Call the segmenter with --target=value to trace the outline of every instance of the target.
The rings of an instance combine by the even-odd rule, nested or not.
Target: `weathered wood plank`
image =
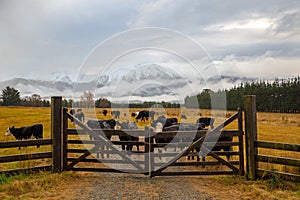
[[[71,171],[76,171],[93,172],[102,172],[119,173],[133,173],[138,174],[141,172],[138,170],[120,169],[106,168],[96,168],[80,167],[74,167],[72,168],[67,169]]]
[[[240,162],[239,167],[240,171],[240,175],[244,175],[245,171],[244,166],[244,143],[243,134],[244,136],[243,127],[243,114],[241,109],[239,107],[238,112],[238,128],[239,134],[238,138],[239,148],[239,160]]]
[[[285,158],[281,157],[272,156],[260,155],[256,155],[255,160],[256,158],[256,161],[260,162],[264,162],[278,164],[293,166],[295,166],[300,167],[300,159]]]
[[[0,142],[0,148],[9,148],[20,147],[24,147],[40,145],[51,145],[52,143],[52,139],[38,139],[40,140],[33,139],[35,140],[30,140],[14,141]]]
[[[104,159],[90,158],[86,158],[80,161],[86,163],[92,162],[90,163],[105,163],[120,164],[128,164],[126,161],[122,160],[114,160]],[[66,161],[71,162],[78,159],[73,157],[71,158],[66,159],[68,160]],[[137,161],[137,163],[141,164],[145,163],[142,161]]]
[[[221,171],[188,171],[172,172],[168,172],[164,171],[162,172],[157,172],[152,175],[154,176],[187,176],[204,175],[230,175],[237,174],[232,171],[223,171],[219,170]]]
[[[257,175],[261,177],[265,177],[268,178],[272,176],[274,174],[278,176],[283,179],[297,182],[300,182],[300,175],[295,174],[287,173],[282,172],[274,171],[263,169],[258,168],[256,171],[257,171]]]
[[[178,139],[183,138],[191,138],[191,141],[195,139],[198,139],[202,137],[205,137],[208,132],[209,134],[209,131],[207,130],[200,130],[196,131],[169,131],[159,132],[155,134],[154,138],[162,138],[173,137],[177,136]],[[231,137],[238,136],[239,136],[239,131],[237,130],[222,130],[220,129],[224,127],[220,127],[218,131],[214,131],[214,134],[216,138],[222,137],[226,137],[233,136]],[[213,134],[212,135],[211,133],[210,138],[213,138]],[[219,132],[220,131],[222,132]]]
[[[239,152],[231,151],[210,151],[217,155],[222,156],[231,155],[231,156],[235,155],[239,155]],[[165,152],[161,153],[155,153],[154,156],[157,157],[173,157],[181,153],[179,152]],[[198,153],[196,152],[191,153],[187,152],[188,153],[183,154],[183,156],[198,156]],[[211,155],[206,155],[209,156]]]
[[[56,172],[60,172],[63,170],[62,161],[62,112],[62,97],[51,97],[51,136],[53,144],[52,145],[52,163],[53,171]]]
[[[244,96],[244,100],[245,120],[245,130],[246,158],[246,170],[247,178],[252,180],[256,180],[256,175],[257,163],[255,160],[255,155],[257,155],[257,149],[254,144],[254,141],[258,140],[257,139],[257,124],[256,103],[256,96],[254,95],[246,95],[248,96]]]
[[[147,133],[143,130],[131,130],[133,129],[127,130],[119,130],[103,129],[105,130],[99,129],[92,129],[96,134],[104,133],[111,136],[116,135],[128,135],[129,132],[130,134],[130,135],[142,137],[146,137]],[[207,130],[200,130],[196,132],[194,131],[168,131],[156,133],[154,137],[167,137],[174,136],[179,133],[181,134],[185,134],[186,136],[191,135],[197,138],[204,137],[207,132]],[[70,135],[89,135],[87,132],[82,129],[76,129],[68,128],[67,130],[67,134]],[[222,130],[220,137],[236,136],[240,135],[238,130]]]
[[[99,140],[68,140],[68,144],[103,144],[103,142]],[[117,145],[128,144],[137,145],[144,146],[145,144],[145,142],[131,141],[107,141],[110,142],[113,144]]]
[[[217,161],[206,161],[202,162],[202,161],[200,162],[176,162],[170,165],[171,166],[213,166],[218,165],[218,167],[221,163]],[[238,161],[230,161],[228,162],[232,164],[233,165],[239,165],[240,162]],[[156,163],[157,166],[159,166],[163,163]]]
[[[261,141],[255,141],[255,145],[256,147],[265,148],[281,150],[293,151],[300,152],[300,145],[298,144],[291,144],[275,142]]]
[[[22,173],[23,174],[30,174],[42,171],[50,171],[52,170],[52,166],[50,165],[46,165],[48,166],[40,166],[29,168],[19,169],[15,169],[0,171],[1,174],[5,174],[7,176],[11,176]]]
[[[63,170],[65,170],[67,166],[67,157],[68,155],[67,151],[68,145],[68,137],[67,133],[68,125],[68,118],[66,112],[67,114],[68,110],[67,108],[63,108],[63,115],[62,119],[63,121],[62,130],[63,128],[62,133],[62,155],[63,153],[62,158],[62,164]]]
[[[97,134],[102,134],[100,135],[106,134],[104,135],[111,136],[118,135],[123,136],[128,135],[129,132],[130,134],[130,135],[138,137],[145,137],[145,133],[146,134],[144,130],[131,130],[133,129],[125,130],[126,129],[122,130],[104,129],[90,129]],[[90,134],[86,131],[82,129],[74,129],[68,128],[67,130],[67,134],[70,135],[88,135]]]
[[[42,153],[26,154],[21,154],[8,156],[4,156],[0,157],[0,163],[14,162],[17,161],[31,160],[35,159],[52,158],[52,152],[44,152]]]

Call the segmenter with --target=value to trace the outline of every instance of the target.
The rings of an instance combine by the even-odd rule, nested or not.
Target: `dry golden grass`
[[[12,136],[5,136],[4,134],[8,127],[15,126],[15,127],[28,126],[34,124],[39,123],[43,124],[44,128],[44,138],[50,138],[50,122],[51,118],[50,113],[50,108],[41,108],[19,107],[0,107],[0,142],[11,141],[15,141],[15,138]],[[1,163],[0,166],[0,170],[6,169],[23,168],[28,168],[32,166],[39,165],[50,164],[50,159],[42,159],[40,160],[32,160],[19,162]],[[25,148],[17,149],[19,148],[14,148],[0,149],[0,155],[4,156],[5,155],[22,154],[38,152],[49,152],[51,149],[50,145],[46,146],[42,146],[38,149],[34,146]]]
[[[296,144],[300,144],[300,118],[299,114],[267,113],[258,113],[257,117],[258,119],[258,139],[262,140],[289,143]],[[50,122],[51,118],[50,113],[50,108],[11,107],[0,107],[0,141],[16,140],[12,136],[6,137],[4,133],[8,127],[13,125],[16,127],[31,125],[37,123],[42,123],[44,127],[44,138],[50,138]],[[160,115],[165,115],[168,117],[177,117],[181,114],[186,114],[187,119],[179,119],[179,121],[191,123],[195,122],[199,116],[209,116],[213,115],[216,120],[215,124],[217,125],[224,121],[226,116],[227,118],[235,113],[235,111],[229,111],[225,112],[221,111],[214,111],[212,114],[210,110],[200,110],[183,108],[181,109],[172,109],[154,108],[153,110]],[[18,148],[0,149],[1,155],[7,155],[23,153],[31,153],[41,151],[41,152],[50,151],[50,146],[42,146],[38,149],[34,147],[23,148],[19,151]],[[84,112],[87,118],[112,119],[113,117],[110,113],[112,109],[106,109],[109,111],[107,117],[103,116],[102,111],[104,109],[83,109]],[[277,156],[288,157],[300,159],[299,153],[293,152],[259,149],[259,153],[264,154],[269,154]],[[131,113],[139,111],[141,109],[127,109],[117,109],[121,111],[120,122],[127,121],[134,121],[134,118],[131,117]],[[20,167],[29,166],[33,161],[24,161],[24,162],[0,164],[0,169],[4,169],[8,167]],[[139,120],[138,125],[141,130],[146,126],[150,126],[149,122],[140,122]],[[236,120],[225,129],[237,129],[237,121]],[[43,164],[43,162],[49,163],[49,159],[39,160],[33,162],[36,164]],[[75,127],[70,122],[69,127]]]
[[[262,140],[289,143],[296,144],[300,144],[300,114],[266,113],[258,113],[258,139]],[[44,138],[50,138],[50,108],[7,107],[0,107],[0,142],[14,140],[13,136],[7,137],[3,135],[7,127],[14,125],[16,127],[31,125],[37,123],[42,123],[44,126]],[[224,178],[207,178],[212,182],[212,186],[217,185],[228,189],[232,189],[241,194],[246,193],[251,197],[258,199],[266,199],[269,194],[270,199],[295,199],[300,198],[299,185],[294,185],[292,191],[279,189],[275,192],[268,189],[265,182],[248,182],[241,180],[237,180],[226,177]],[[211,116],[212,113],[208,110],[198,110],[183,108],[182,110],[174,109],[159,109],[154,111],[169,117],[176,117],[181,113],[187,115],[188,119],[179,120],[183,122],[195,122],[199,116]],[[6,163],[0,164],[0,170],[11,168],[29,167],[35,165],[42,165],[51,163],[49,159],[41,159],[43,160]],[[18,148],[0,149],[0,155],[7,155],[25,153],[43,152],[52,150],[50,146],[43,146],[38,149],[35,147],[29,147],[25,149],[18,150]],[[15,195],[9,194],[6,190],[16,190],[11,186],[17,188],[29,183],[25,181],[21,183],[16,180],[17,182],[13,181],[13,185],[8,183],[1,187],[0,198],[15,199],[20,199]],[[299,152],[289,152],[259,149],[259,154],[271,154],[277,156],[288,157],[300,159]],[[102,114],[102,109],[84,109],[86,116],[93,118],[97,117],[101,119],[110,119],[113,117],[109,114],[105,118]],[[277,165],[264,164],[259,166],[270,169],[276,169],[287,172],[296,173],[300,172],[298,168],[288,167]],[[135,120],[130,116],[131,112],[135,112],[141,109],[117,109],[121,111],[120,122]],[[216,125],[224,121],[224,116],[228,117],[235,113],[235,111],[220,112],[214,112],[213,115],[216,119]],[[35,195],[30,191],[23,191],[31,197],[27,199],[42,199],[43,195],[39,193]],[[237,122],[235,121],[225,129],[237,129]],[[139,128],[143,129],[144,126],[149,126],[149,122],[138,122]],[[66,184],[71,184],[70,179],[66,179]],[[51,177],[49,182],[56,182]],[[74,127],[70,122],[69,127]],[[221,199],[228,199],[224,197],[220,196]],[[57,199],[52,194],[53,199]],[[36,189],[35,185],[32,189]],[[108,109],[110,114],[111,109]],[[49,192],[49,197],[52,197]],[[58,188],[54,186],[52,188]]]
[[[16,200],[20,199],[24,200],[37,199],[49,199],[53,200],[66,199],[65,196],[64,190],[70,188],[71,191],[68,194],[69,199],[74,198],[76,194],[72,193],[71,187],[75,188],[78,184],[77,185],[78,176],[74,173],[69,172],[65,172],[60,174],[56,174],[48,172],[41,172],[37,174],[27,175],[20,174],[12,178],[10,177],[5,177],[1,176],[0,181],[0,199],[7,200]]]

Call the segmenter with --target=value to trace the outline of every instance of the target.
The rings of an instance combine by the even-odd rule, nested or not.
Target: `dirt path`
[[[280,182],[281,189],[270,190],[270,188],[266,181],[248,181],[240,176],[204,176],[182,177],[178,176],[168,177],[158,177],[150,178],[144,175],[127,174],[105,173],[66,172],[61,174],[50,174],[48,173],[22,177],[17,177],[11,182],[6,184],[0,185],[0,199],[23,200],[82,200],[115,199],[178,199],[231,200],[249,200],[253,199],[262,200],[270,199],[275,200],[300,200],[300,184],[292,182]]]
[[[214,177],[206,176],[182,177],[156,177],[152,178],[142,175],[124,174],[102,173],[81,173],[77,178],[78,182],[74,182],[68,186],[60,196],[56,196],[57,199],[76,200],[125,199],[170,199],[175,200],[179,199],[190,200],[194,199],[201,200],[249,200],[253,199],[262,200],[268,199],[277,200],[285,199],[286,200],[298,200],[299,198],[295,196],[295,191],[281,190],[269,191],[264,184],[258,184],[255,182],[248,182],[242,181],[242,178],[229,176]]]
[[[214,200],[219,199],[210,196],[203,191],[201,187],[195,187],[195,182],[200,180],[199,184],[205,185],[205,179],[182,177],[160,177],[150,178],[143,175],[113,174],[104,173],[100,174],[83,174],[79,184],[81,186],[71,189],[69,188],[64,192],[68,193],[69,199],[75,200],[90,199],[88,200],[109,199],[193,199]]]

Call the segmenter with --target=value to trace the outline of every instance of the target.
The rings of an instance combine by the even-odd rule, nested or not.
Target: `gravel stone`
[[[188,177],[155,177],[151,178],[144,175],[128,174],[104,173],[100,173],[92,176],[88,176],[86,186],[78,191],[82,196],[78,195],[75,199],[76,200],[88,199],[93,200],[114,199],[118,200],[145,199],[168,199],[177,200],[175,199],[191,200],[195,199],[200,200],[217,200],[209,196],[202,191],[197,190],[188,179]],[[198,183],[201,184],[206,184],[204,183]]]

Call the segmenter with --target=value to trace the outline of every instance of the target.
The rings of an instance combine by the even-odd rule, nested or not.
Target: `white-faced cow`
[[[13,135],[16,138],[14,139],[20,140],[24,139],[25,140],[30,139],[32,136],[36,138],[37,139],[42,139],[43,137],[43,125],[41,124],[34,124],[36,125],[28,126],[24,127],[16,128],[13,126],[8,128],[5,134],[5,136]],[[40,145],[37,145],[37,147],[38,149]],[[20,147],[19,148],[20,150]]]

